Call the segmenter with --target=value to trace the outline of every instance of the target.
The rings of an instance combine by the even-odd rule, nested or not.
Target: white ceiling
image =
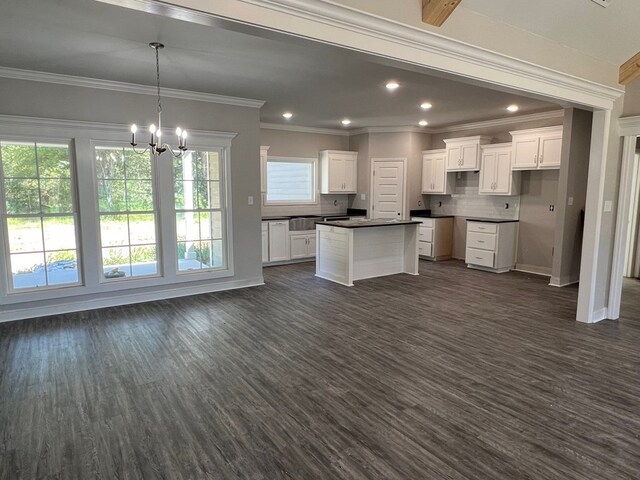
[[[432,127],[506,117],[505,106],[514,103],[519,105],[521,114],[557,109],[558,105],[508,92],[503,92],[427,74],[415,68],[326,45],[220,22],[213,26],[204,26],[87,0],[3,0],[0,18],[0,66],[73,75],[150,85],[156,80],[153,51],[146,45],[151,41],[162,41],[167,47],[161,53],[162,86],[180,89],[265,100],[260,119],[268,123],[285,123],[281,115],[287,109],[295,114],[290,124],[313,127],[338,128],[340,119],[348,116],[352,121],[350,128],[415,125],[419,119],[426,118]],[[402,87],[393,93],[387,92],[383,85],[390,79],[398,80]],[[423,101],[430,101],[435,107],[423,114],[417,106]]]
[[[609,7],[604,8],[590,0],[463,0],[459,8],[465,8],[486,16],[492,17],[506,23],[572,48],[604,61],[620,65],[640,51],[640,29],[638,23],[640,19],[640,0],[613,0]]]

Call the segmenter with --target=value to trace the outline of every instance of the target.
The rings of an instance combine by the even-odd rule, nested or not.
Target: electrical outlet
[[[602,7],[607,8],[612,2],[612,0],[591,0],[595,3],[601,6]]]
[[[549,210],[550,212],[554,212],[555,208],[555,205],[549,205]]]

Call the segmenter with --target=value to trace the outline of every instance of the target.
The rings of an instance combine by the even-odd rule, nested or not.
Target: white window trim
[[[233,231],[232,179],[230,160],[231,143],[238,133],[190,130],[189,148],[206,150],[218,148],[224,149],[225,166],[227,173],[227,270],[208,270],[187,275],[175,275],[176,247],[169,244],[162,249],[163,277],[143,277],[120,283],[99,283],[98,240],[95,229],[99,228],[97,218],[97,190],[94,164],[92,160],[93,144],[102,144],[106,142],[125,143],[130,136],[129,128],[125,125],[6,115],[0,115],[0,138],[50,141],[72,140],[72,155],[76,162],[78,208],[80,239],[78,247],[84,281],[83,285],[9,294],[5,275],[0,275],[0,305],[15,306],[21,314],[3,314],[0,307],[0,321],[30,316],[27,311],[54,311],[49,307],[42,307],[54,301],[60,306],[55,312],[83,310],[85,304],[116,305],[123,303],[131,303],[131,299],[120,303],[117,293],[127,291],[126,298],[134,298],[138,302],[156,299],[159,292],[176,291],[213,291],[219,288],[209,281],[234,277]],[[175,221],[173,195],[158,197],[158,201],[162,212],[160,220],[160,239],[175,236]],[[172,163],[165,152],[157,167],[157,188],[173,192]],[[0,266],[6,269],[7,265],[4,255],[0,255]],[[0,227],[3,231],[0,239],[5,243],[4,227]],[[86,207],[96,204],[96,208]]]
[[[267,156],[267,171],[268,169],[268,163],[272,161],[284,163],[309,163],[313,164],[313,191],[314,197],[313,201],[268,201],[268,191],[269,187],[268,182],[268,173],[265,171],[266,181],[266,186],[267,190],[264,196],[264,206],[289,206],[304,205],[306,206],[319,204],[319,193],[318,170],[318,158],[300,157]]]
[[[76,258],[78,277],[78,282],[27,288],[14,288],[10,256],[9,232],[6,223],[2,217],[7,218],[12,216],[3,212],[6,207],[4,185],[4,170],[0,156],[0,213],[0,234],[3,241],[4,248],[0,248],[0,256],[2,260],[0,264],[5,273],[0,281],[0,293],[9,296],[32,295],[37,293],[39,297],[47,292],[54,292],[58,297],[61,290],[74,289],[84,285],[84,274],[82,248],[80,230],[80,217],[79,200],[77,192],[78,179],[77,172],[77,161],[75,145],[73,139],[66,136],[57,137],[41,135],[35,134],[0,135],[0,142],[22,142],[40,144],[45,143],[64,144],[68,146],[70,168],[71,188],[76,246],[77,258]],[[48,217],[40,212],[37,217]]]

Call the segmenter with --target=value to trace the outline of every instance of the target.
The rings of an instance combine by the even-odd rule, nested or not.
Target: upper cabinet
[[[479,183],[479,194],[484,195],[517,195],[519,192],[520,174],[512,172],[512,143],[501,144],[485,145],[481,147],[482,153]]]
[[[550,127],[510,132],[512,136],[513,156],[512,169],[517,170],[556,169],[560,168],[561,161],[562,141],[563,126]]]
[[[267,174],[267,158],[268,154],[269,146],[260,146],[260,165],[261,187],[261,193],[266,193],[267,189],[267,182],[266,178]]]
[[[321,194],[353,194],[357,193],[357,152],[328,150],[320,151],[319,157],[320,159],[320,178],[321,182],[320,191]]]
[[[445,149],[441,150],[422,151],[422,194],[449,194],[453,193],[453,179],[447,175],[446,167],[447,157],[447,153]]]
[[[480,146],[490,143],[491,137],[481,136],[445,139],[447,160],[446,167],[446,171],[476,171],[480,169],[480,159],[481,153]]]

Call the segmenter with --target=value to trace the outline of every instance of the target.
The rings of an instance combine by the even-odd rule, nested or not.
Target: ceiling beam
[[[443,25],[443,24],[455,9],[461,2],[461,0],[422,0],[422,22],[439,27]]]
[[[640,52],[626,62],[620,67],[619,74],[619,83],[622,85],[627,85],[639,76],[640,76]]]

